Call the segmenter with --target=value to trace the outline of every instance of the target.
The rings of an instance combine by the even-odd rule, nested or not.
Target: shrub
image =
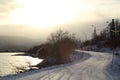
[[[70,56],[73,52],[73,51],[75,48],[75,42],[76,40],[75,35],[71,34],[68,32],[60,30],[56,31],[58,32],[53,33],[48,37],[47,42],[44,46],[39,52],[40,53],[38,53],[40,57],[41,53],[44,53],[45,57],[45,60],[41,63],[37,65],[39,68],[58,64],[66,63],[70,61]]]
[[[43,44],[40,45],[38,45],[31,48],[27,51],[27,55],[28,54],[33,57],[36,57],[38,55],[36,54],[39,50],[40,49],[45,45]]]
[[[13,73],[18,74],[18,73],[22,73],[28,71],[34,70],[35,68],[34,67],[30,62],[25,59],[26,61],[26,65],[24,65],[16,66],[16,65],[9,62],[10,65],[11,63]]]

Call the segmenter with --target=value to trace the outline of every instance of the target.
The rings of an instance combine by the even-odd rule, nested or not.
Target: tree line
[[[120,47],[120,20],[118,19],[113,19],[109,22],[106,22],[109,24],[105,27],[107,28],[105,28],[101,31],[99,35],[97,35],[96,31],[96,27],[93,33],[93,36],[91,40],[86,40],[88,41],[83,42],[83,46],[81,47],[89,45],[97,45],[99,47],[108,47],[113,49],[117,47]]]

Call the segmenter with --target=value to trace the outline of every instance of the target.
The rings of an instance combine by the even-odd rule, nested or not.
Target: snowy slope
[[[74,62],[75,63],[67,64],[51,68],[44,69],[40,70],[37,72],[32,73],[28,75],[24,76],[20,78],[20,75],[19,78],[15,79],[16,80],[120,80],[120,77],[116,76],[116,74],[114,74],[114,73],[110,68],[109,70],[106,68],[109,68],[112,58],[112,55],[108,53],[92,52],[85,51],[83,52],[88,53],[92,56],[91,57],[87,59],[83,58],[86,60],[80,61],[82,60],[78,61]],[[7,78],[5,79],[5,78],[2,80],[14,80],[13,78],[9,79]],[[80,52],[79,50],[76,51]]]

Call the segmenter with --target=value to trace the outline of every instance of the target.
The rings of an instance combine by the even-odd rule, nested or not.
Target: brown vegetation
[[[48,41],[37,51],[37,57],[41,58],[42,55],[44,59],[44,61],[36,66],[38,67],[39,67],[39,68],[53,65],[66,63],[69,62],[70,62],[70,57],[69,57],[73,52],[73,51],[75,48],[75,40],[76,42],[75,37],[75,35],[72,35],[68,32],[63,31],[61,30],[56,31],[58,32],[53,33],[48,37]]]

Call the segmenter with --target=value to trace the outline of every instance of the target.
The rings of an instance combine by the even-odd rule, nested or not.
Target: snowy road
[[[83,52],[88,53],[92,56],[91,57],[81,62],[82,61],[78,61],[72,64],[68,65],[64,65],[57,68],[50,69],[45,71],[41,71],[37,73],[31,74],[27,76],[17,79],[18,80],[120,80],[120,79],[119,79],[113,75],[109,74],[109,73],[106,69],[108,66],[112,59],[112,55],[108,53],[92,52],[85,51]],[[79,50],[78,52],[80,52]]]

